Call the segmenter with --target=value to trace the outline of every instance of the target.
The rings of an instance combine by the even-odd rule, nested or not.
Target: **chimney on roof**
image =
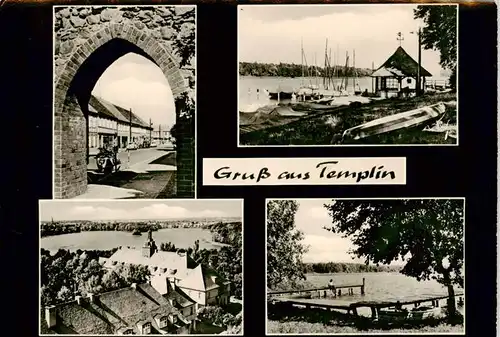
[[[92,293],[88,293],[88,296],[90,303],[95,303],[95,295]]]
[[[132,283],[131,286],[133,289],[137,289],[137,284],[136,283]]]
[[[167,301],[169,301],[171,305],[175,307],[175,306],[177,303],[175,299],[171,298]]]
[[[45,309],[45,317],[48,328],[51,328],[55,326],[57,322],[56,321],[56,307],[54,306],[47,306]]]
[[[82,300],[81,296],[75,296],[75,299],[78,305],[81,305],[82,304]]]

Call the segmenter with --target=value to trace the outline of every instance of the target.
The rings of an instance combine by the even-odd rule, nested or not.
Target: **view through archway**
[[[130,53],[121,57],[106,69],[93,88],[89,106],[88,141],[89,154],[88,167],[89,183],[101,185],[93,188],[96,192],[135,195],[146,198],[163,197],[167,198],[175,195],[176,175],[176,153],[170,132],[176,121],[174,98],[167,80],[158,66],[140,54]],[[102,176],[97,160],[101,148],[112,149],[119,161],[120,170],[112,175]]]
[[[54,146],[54,198],[61,198],[188,197],[194,197],[194,74],[195,12],[194,7],[159,6],[155,7],[73,7],[55,7],[55,85],[54,108],[55,115]],[[125,164],[118,151],[118,157],[125,166],[120,175],[107,176],[87,175],[87,170],[92,171],[92,156],[96,150],[105,145],[116,150],[123,149],[128,150]],[[113,85],[106,85],[106,78],[124,76],[128,72],[114,70],[121,65],[128,64],[124,69],[137,68],[144,69],[133,76],[136,82],[130,82],[126,89],[117,82]],[[161,142],[160,147],[173,152],[170,156],[146,155],[146,151],[138,151],[131,155],[136,147],[143,149]],[[152,87],[162,88],[161,93],[148,89],[150,96],[140,95],[142,86],[136,86],[138,79],[144,79],[144,75],[152,76]],[[159,175],[159,171],[171,175],[160,183],[144,174]],[[160,106],[146,108],[147,104],[160,101],[165,98]],[[142,186],[135,183],[127,184],[127,180],[145,180]],[[155,191],[145,188],[149,179],[149,185],[156,185]],[[167,134],[175,124],[175,134]],[[154,142],[155,130],[158,134],[158,141]]]

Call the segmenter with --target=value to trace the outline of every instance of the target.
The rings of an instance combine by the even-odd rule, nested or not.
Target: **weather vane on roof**
[[[397,39],[399,42],[399,46],[401,46],[402,42],[404,39],[403,34],[400,32],[398,32],[397,37],[398,35]]]

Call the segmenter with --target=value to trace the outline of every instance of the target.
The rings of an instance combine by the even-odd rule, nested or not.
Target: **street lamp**
[[[410,34],[416,34],[418,38],[418,65],[417,74],[416,89],[416,93],[417,97],[420,93],[421,87],[421,32],[421,27],[419,27],[417,32],[412,31]]]

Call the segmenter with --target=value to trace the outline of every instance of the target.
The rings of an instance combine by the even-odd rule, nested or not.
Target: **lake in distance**
[[[357,284],[362,284],[362,279],[365,278],[365,295],[360,295],[360,288],[353,288],[354,295],[342,295],[346,300],[359,301],[401,300],[408,297],[431,295],[448,295],[447,289],[434,280],[424,281],[418,281],[414,278],[406,276],[397,272],[385,272],[373,273],[343,273],[321,274],[306,274],[307,281],[318,287],[327,287],[330,279],[333,279],[334,285]],[[465,293],[464,289],[460,289],[459,287],[455,287],[455,293]],[[445,305],[446,300],[440,300],[440,306]],[[465,307],[458,307],[458,310],[463,313]],[[360,310],[360,314],[370,314],[368,309],[366,313]],[[341,291],[347,293],[347,288]],[[323,300],[328,302],[328,299]]]
[[[44,237],[40,239],[40,247],[48,250],[54,252],[60,249],[67,249],[73,251],[78,249],[87,250],[108,250],[122,246],[127,246],[141,248],[147,237],[147,233],[143,233],[139,236],[134,235],[130,232],[118,231],[86,231],[82,232]],[[218,248],[221,246],[212,242],[212,236],[209,230],[198,228],[170,228],[166,229],[162,229],[153,232],[153,238],[158,246],[164,242],[172,242],[177,248],[186,248],[194,246],[194,240],[200,240],[200,249],[211,249]]]
[[[276,104],[277,100],[270,100],[265,93],[264,89],[271,91],[275,91],[278,87],[299,89],[301,85],[307,85],[311,84],[320,86],[318,87],[323,89],[323,79],[320,77],[297,77],[293,78],[272,76],[264,76],[260,77],[254,76],[239,76],[239,106],[240,110],[246,110],[246,107],[256,105]],[[356,77],[357,88],[364,91],[372,92],[372,82],[374,87],[375,83],[372,77]],[[449,79],[446,77],[431,77],[425,79],[431,81]],[[349,78],[348,83],[348,91],[352,91],[354,78]],[[340,86],[342,78],[334,78],[334,85]],[[290,101],[282,100],[281,103],[287,103]],[[259,93],[256,92],[258,88]]]

